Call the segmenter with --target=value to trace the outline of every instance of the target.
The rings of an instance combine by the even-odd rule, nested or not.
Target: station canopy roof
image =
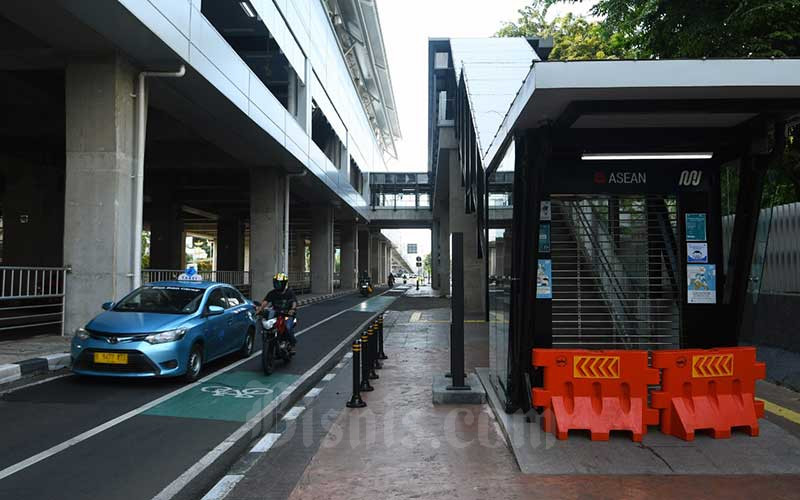
[[[482,155],[486,154],[495,134],[502,122],[505,112],[512,103],[533,62],[540,59],[525,38],[453,38],[450,42],[454,70],[457,78],[465,79],[465,87],[469,99],[479,147]]]
[[[706,60],[584,61],[534,61],[509,107],[499,108],[505,116],[500,120],[484,153],[484,165],[490,168],[498,163],[515,130],[537,128],[547,124],[566,129],[583,129],[712,128],[723,129],[740,125],[760,114],[768,114],[786,119],[800,116],[800,59],[710,59]],[[486,74],[498,73],[487,69]]]

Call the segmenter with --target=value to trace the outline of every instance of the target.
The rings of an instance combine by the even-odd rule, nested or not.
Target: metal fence
[[[760,291],[764,293],[788,293],[795,294],[800,293],[800,203],[777,206],[771,209],[762,209],[759,218],[759,226],[769,221],[770,210],[772,210],[772,218],[769,227],[769,233]],[[723,218],[723,240],[726,259],[725,264],[727,264],[735,216],[731,215]]]
[[[64,321],[64,302],[66,291],[65,281],[68,268],[50,267],[0,267],[0,338],[22,334],[62,334]]]
[[[230,284],[238,289],[248,297],[250,293],[250,275],[249,271],[218,271],[198,271],[198,273],[204,280]],[[164,281],[170,281],[175,280],[186,271],[184,270],[147,269],[142,271],[142,284]]]

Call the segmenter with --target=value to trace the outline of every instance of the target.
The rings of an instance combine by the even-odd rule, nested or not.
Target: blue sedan
[[[71,347],[72,369],[76,374],[127,377],[165,377],[182,376],[190,382],[198,379],[204,363],[238,351],[244,357],[251,355],[254,348],[256,325],[255,306],[234,288],[222,283],[190,281],[170,281],[148,284],[135,290],[118,302],[103,304],[104,312],[76,331]]]

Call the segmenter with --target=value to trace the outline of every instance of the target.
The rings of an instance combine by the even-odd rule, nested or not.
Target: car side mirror
[[[106,302],[101,305],[102,309],[107,311],[112,309],[111,308],[113,307],[114,303],[112,302]]]
[[[222,306],[212,305],[208,307],[207,311],[206,316],[214,316],[223,314],[225,310]]]

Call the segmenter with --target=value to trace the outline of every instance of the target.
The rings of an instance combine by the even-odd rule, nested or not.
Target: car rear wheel
[[[252,355],[254,348],[254,341],[255,333],[253,328],[250,328],[247,333],[245,339],[244,343],[240,351],[241,357],[246,358]]]
[[[202,369],[203,357],[203,352],[201,344],[195,344],[192,348],[189,355],[187,365],[187,370],[184,376],[185,382],[195,382],[199,377]]]

